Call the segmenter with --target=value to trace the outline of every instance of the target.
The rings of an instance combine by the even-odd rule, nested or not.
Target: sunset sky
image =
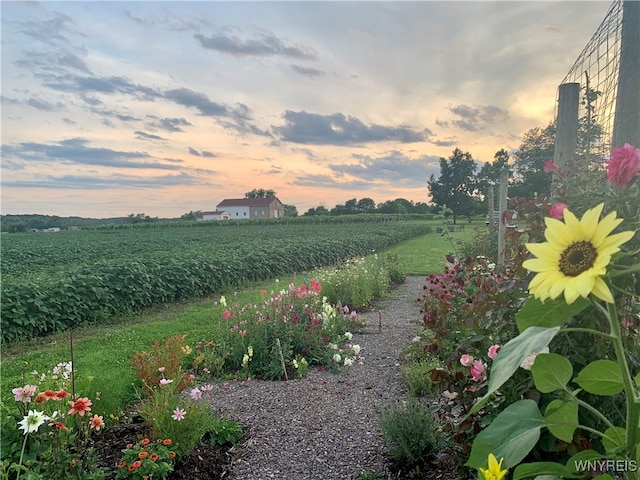
[[[372,197],[376,203],[401,197],[418,202],[428,201],[427,179],[433,173],[439,175],[439,157],[448,157],[457,146],[479,162],[491,161],[498,149],[516,150],[525,131],[553,120],[556,89],[605,16],[611,2],[143,2],[1,2],[2,29],[2,149],[2,214],[42,214],[104,218],[139,213],[162,218],[178,217],[189,211],[212,210],[225,198],[239,198],[254,188],[274,189],[283,203],[296,205],[300,213],[319,205],[331,208],[351,198]]]

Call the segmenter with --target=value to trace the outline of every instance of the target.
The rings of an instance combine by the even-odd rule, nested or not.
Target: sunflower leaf
[[[574,382],[576,383],[586,391],[593,394],[605,396],[615,395],[623,391],[624,387],[620,366],[614,361],[602,359],[590,363],[581,370],[579,374],[575,377]]]
[[[571,379],[573,374],[573,368],[570,361],[560,355],[553,353],[543,354],[536,357],[535,363],[532,365],[531,370],[536,388],[543,393],[549,393],[559,389],[564,389],[567,384]]]
[[[550,475],[554,478],[579,478],[579,476],[574,474],[565,466],[561,464],[553,462],[537,462],[518,465],[514,471],[513,480],[520,480],[520,479],[536,477],[540,475]]]
[[[584,298],[579,298],[571,304],[567,304],[562,298],[554,300],[548,300],[543,303],[531,296],[516,315],[516,320],[518,328],[521,333],[531,326],[546,327],[558,327],[564,325],[567,321],[590,305],[590,301]]]
[[[554,399],[547,407],[545,411],[545,418],[547,422],[547,426],[552,434],[557,438],[568,443],[572,442],[575,429],[578,427],[578,404],[574,402],[569,402],[559,399]]]

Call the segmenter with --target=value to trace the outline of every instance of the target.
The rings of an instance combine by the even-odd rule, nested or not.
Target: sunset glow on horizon
[[[370,197],[377,203],[400,198],[427,203],[429,175],[439,175],[439,157],[448,158],[455,147],[470,152],[478,163],[490,162],[498,150],[516,151],[525,132],[553,121],[556,88],[606,14],[610,2],[2,2],[2,214],[40,214],[105,218],[141,213],[154,217],[174,218],[191,211],[211,211],[225,198],[240,198],[255,188],[273,189],[283,203],[296,206],[300,214],[321,204],[329,209],[352,198]]]

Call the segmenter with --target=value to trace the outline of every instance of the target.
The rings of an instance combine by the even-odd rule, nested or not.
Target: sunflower
[[[529,287],[529,292],[542,301],[549,298],[555,299],[564,292],[565,301],[570,305],[580,296],[586,298],[591,292],[600,299],[610,303],[614,302],[612,293],[603,278],[612,255],[620,250],[620,246],[632,238],[636,232],[628,231],[611,235],[611,233],[623,220],[616,218],[616,212],[612,212],[598,222],[604,203],[586,211],[579,221],[568,209],[564,209],[564,222],[551,218],[546,218],[545,243],[533,244],[526,244],[527,249],[538,258],[526,260],[523,265],[526,269],[537,273],[531,281]]]

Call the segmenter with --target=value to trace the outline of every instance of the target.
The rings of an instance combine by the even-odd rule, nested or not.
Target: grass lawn
[[[473,223],[459,223],[456,228],[464,226],[464,230],[444,233],[437,233],[436,228],[443,225],[439,222],[434,222],[434,232],[400,243],[388,251],[397,256],[404,268],[406,275],[428,275],[429,273],[441,271],[446,261],[444,257],[448,254],[456,255],[457,251],[453,248],[459,249],[464,243],[472,240],[478,231],[485,232],[487,228],[485,224],[477,221]]]

